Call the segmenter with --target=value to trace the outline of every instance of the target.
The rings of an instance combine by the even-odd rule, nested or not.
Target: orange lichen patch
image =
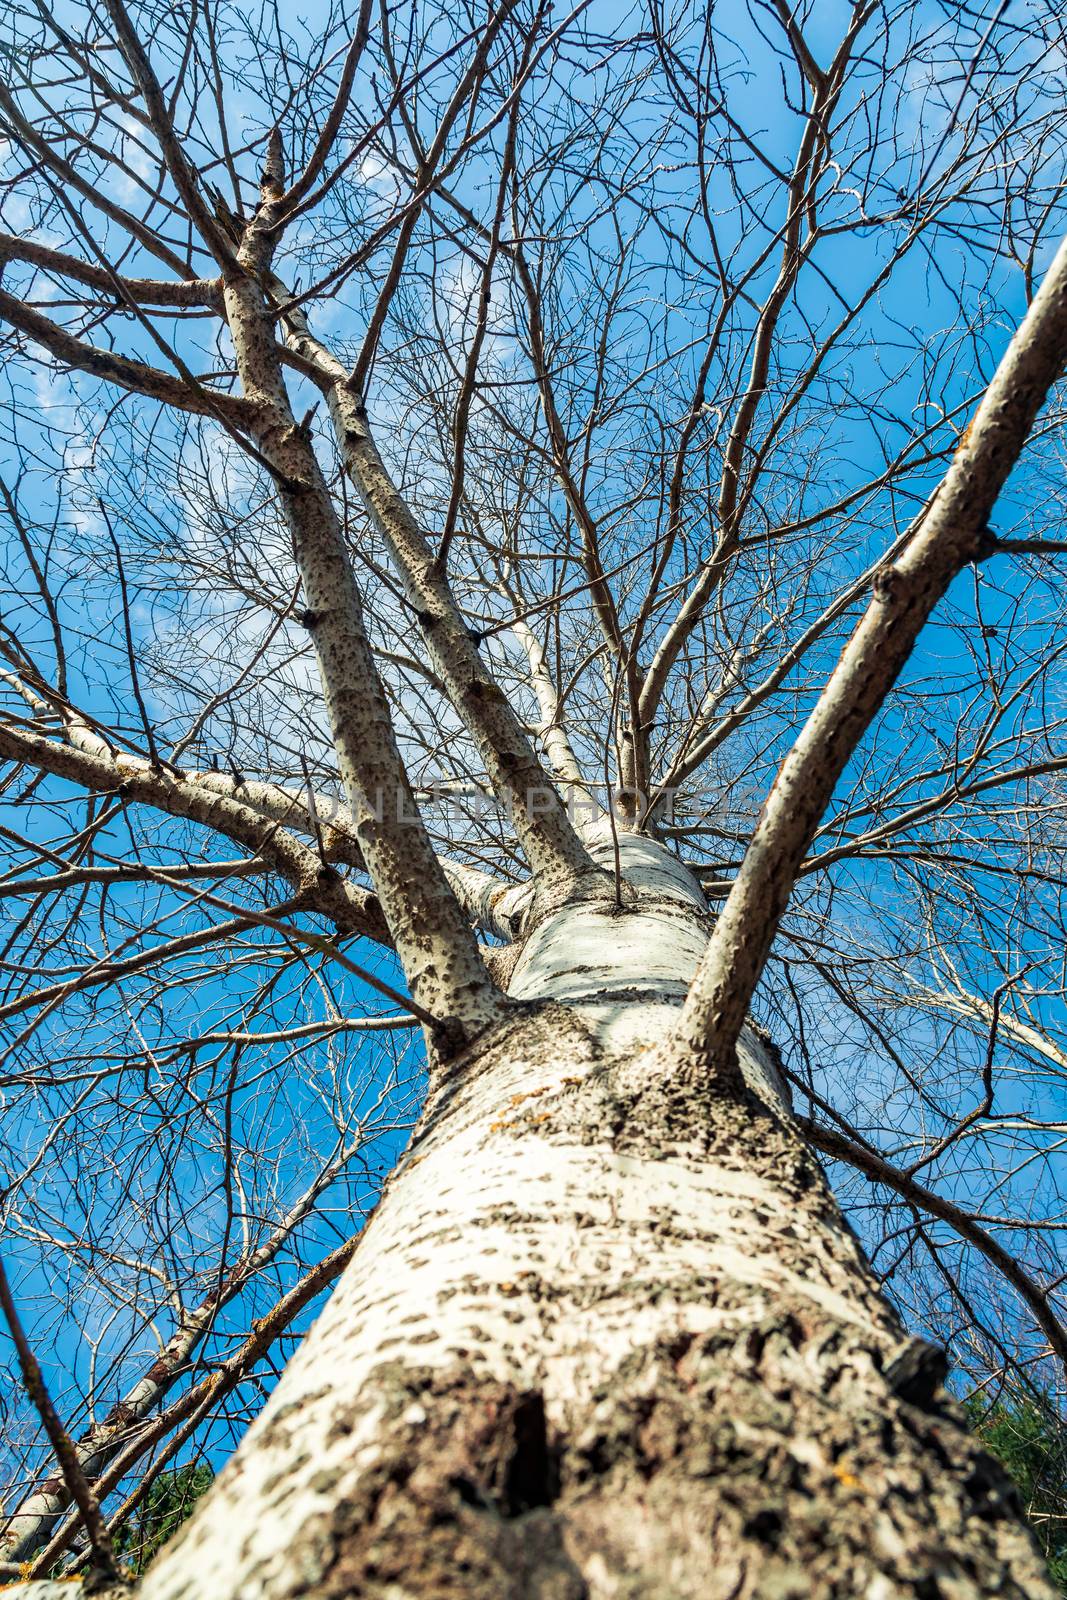
[[[520,1280],[527,1279],[536,1279],[538,1275],[533,1269],[521,1269],[514,1280],[506,1280],[499,1283],[498,1287],[501,1293],[509,1297],[513,1297],[524,1292],[525,1286]]]
[[[974,420],[973,418],[967,424],[960,434],[958,440],[955,453],[958,455],[965,450],[969,442],[973,426]]]
[[[551,1090],[546,1086],[532,1091],[518,1093],[510,1097],[508,1104],[510,1108],[514,1108],[528,1100],[542,1096]]]
[[[24,1583],[32,1580],[33,1561],[26,1561],[19,1564],[19,1574],[18,1578],[0,1582],[0,1593],[11,1590],[20,1586]],[[70,1574],[62,1574],[47,1581],[54,1583],[74,1584],[81,1585],[83,1581],[82,1576]]]

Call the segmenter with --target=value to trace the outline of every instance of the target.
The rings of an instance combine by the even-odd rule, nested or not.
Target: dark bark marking
[[[308,1572],[316,1574],[303,1591],[319,1600],[374,1600],[398,1592],[431,1600],[588,1600],[586,1585],[563,1547],[563,1527],[551,1509],[559,1488],[558,1453],[549,1436],[541,1393],[480,1379],[462,1364],[446,1371],[397,1366],[374,1373],[372,1391],[389,1396],[383,1455],[377,1467],[365,1476],[358,1492],[304,1528]],[[335,1434],[352,1432],[363,1404],[357,1399],[336,1419]],[[335,1485],[324,1482],[322,1492],[328,1498]]]

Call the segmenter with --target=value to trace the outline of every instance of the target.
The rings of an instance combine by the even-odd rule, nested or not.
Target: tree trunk
[[[623,839],[623,868],[639,896],[619,913],[598,904],[571,905],[542,921],[527,940],[510,986],[524,1006],[437,1089],[337,1291],[218,1483],[143,1581],[144,1600],[341,1600],[654,1600],[848,1596],[876,1600],[1053,1595],[1009,1484],[968,1433],[941,1387],[938,1352],[904,1336],[791,1118],[771,1057],[751,1030],[741,1044],[744,1086],[661,1076],[654,1047],[671,1023],[707,937],[707,913],[693,878],[656,843]]]

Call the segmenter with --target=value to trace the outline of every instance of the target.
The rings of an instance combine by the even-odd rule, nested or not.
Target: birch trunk
[[[665,1082],[653,1064],[706,943],[709,917],[694,879],[657,843],[624,836],[622,866],[635,891],[622,912],[598,903],[567,904],[529,933],[510,986],[522,1006],[488,1041],[449,1066],[332,1300],[214,1489],[143,1580],[143,1600],[422,1600],[727,1600],[862,1596],[869,1600],[1053,1595],[1008,1483],[964,1428],[942,1389],[936,1351],[905,1337],[793,1123],[771,1055],[750,1029],[741,1044],[744,1085],[714,1088],[697,1074]]]

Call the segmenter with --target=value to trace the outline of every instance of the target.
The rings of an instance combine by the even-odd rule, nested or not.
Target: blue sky
[[[49,559],[61,578],[58,612],[70,643],[71,697],[87,712],[141,742],[109,536],[93,495],[109,480],[133,598],[131,617],[146,662],[162,647],[188,650],[192,687],[215,693],[210,658],[247,626],[250,652],[270,630],[272,618],[254,622],[206,582],[191,600],[168,593],[168,554],[211,537],[197,500],[205,470],[192,445],[144,405],[127,407],[100,429],[110,394],[29,365],[4,375],[24,406],[17,436],[4,446],[0,467],[9,481],[28,465],[21,487],[25,513],[50,535]],[[121,1092],[102,1102],[91,1148],[115,1164],[87,1219],[79,1208],[79,1172],[65,1162],[39,1196],[71,1236],[89,1238],[113,1228],[133,1247],[140,1236],[126,1214],[132,1192],[148,1196],[163,1165],[172,1167],[170,1212],[150,1219],[184,1269],[210,1257],[244,1203],[224,1177],[227,1150],[242,1149],[262,1191],[277,1207],[298,1190],[313,1159],[395,1071],[404,1084],[370,1151],[305,1241],[305,1250],[326,1249],[369,1203],[404,1134],[390,1124],[411,1116],[418,1088],[417,1036],[405,1031],[391,1047],[352,1036],[306,1053],[297,1072],[280,1044],[237,1055],[222,1048],[194,1085],[162,1073],[155,1122],[138,1099],[135,1123],[126,1124]],[[833,365],[834,411],[814,474],[796,500],[806,511],[867,480],[921,427],[950,416],[960,429],[1026,304],[1021,273],[1003,253],[978,251],[963,234],[915,253],[879,297],[854,344]],[[968,640],[1014,621],[1020,666],[1061,614],[1058,578],[1000,559],[960,578],[908,667],[905,686],[935,685],[936,723],[903,694],[883,718],[840,788],[844,796],[876,750],[882,772],[921,774],[982,679]],[[247,1015],[268,986],[274,1025],[326,1015],[331,1004],[350,1014],[382,1009],[379,999],[345,974],[283,969],[273,939],[249,936],[272,951],[221,967],[209,953],[186,984],[159,1001],[147,988],[104,1004],[80,1001],[38,1032],[38,1059],[112,1049],[142,1029],[150,1046]],[[695,290],[684,298],[665,238],[643,219],[634,293],[612,331],[620,366],[643,351],[650,303],[660,344],[679,351],[664,385],[671,403],[688,391],[710,309]],[[746,7],[718,8],[735,42],[734,109],[771,159],[789,163],[797,127]],[[898,228],[831,237],[784,327],[797,348],[826,334],[854,284],[866,281],[907,219]],[[34,1308],[55,1297],[42,1333],[51,1380],[86,1382],[102,1301],[88,1294],[66,1305],[28,1244],[19,1289]],[[324,732],[308,662],[291,654],[303,641],[287,628],[275,636],[276,678],[264,703],[287,772],[301,743],[318,757]],[[902,147],[878,182],[888,196],[940,136],[964,62],[943,77],[910,82],[893,109]],[[935,459],[873,505],[869,524],[832,552],[826,583],[853,575],[907,523],[942,471]],[[773,726],[742,737],[707,779],[712,790],[752,766],[749,789],[761,791],[811,697],[807,683],[782,698]],[[371,398],[372,413],[389,419],[392,460],[432,487],[434,445],[420,436],[420,404],[384,368]],[[1048,961],[1054,919],[1023,921],[1013,947],[995,963],[966,932],[966,905],[953,914],[974,987],[991,993],[1009,966]],[[830,1006],[818,1044],[826,1084],[860,1104],[885,1097],[884,1077],[856,1078],[857,1047],[840,1043],[846,1019]],[[47,664],[50,634],[19,548],[8,548],[4,620]],[[573,281],[560,285],[560,316],[580,320],[582,273],[592,255],[610,256],[614,237],[592,187],[572,205],[587,221],[576,233]],[[261,517],[256,477],[207,430],[206,465],[237,519]],[[906,884],[874,865],[845,869],[880,913],[869,922],[872,944],[892,912],[905,925],[918,914]],[[626,425],[604,432],[589,469],[593,504],[610,514],[629,471]],[[69,797],[58,784],[25,805],[6,798],[0,822],[44,841],[60,835]],[[998,526],[1045,527],[1041,491],[1048,453],[1019,472],[998,510]],[[355,337],[378,267],[316,313],[322,331]],[[7,1135],[28,1156],[44,1136],[55,1106],[21,1100]],[[262,738],[239,748],[239,737],[218,718],[188,759],[254,759]],[[160,323],[184,359],[206,368],[215,357],[207,323],[180,327]],[[153,679],[149,668],[140,683],[153,716],[177,718],[197,696]],[[256,555],[287,596],[292,578],[285,549],[258,523]],[[817,7],[808,29],[811,45],[827,57],[850,7]],[[257,125],[265,112],[252,67],[247,88],[227,90],[235,125]],[[185,929],[201,916],[164,888],[152,891],[153,911]],[[144,918],[143,890],[114,890],[110,901],[115,924]],[[975,874],[975,892],[993,909],[1013,892],[992,866]],[[1034,1091],[1021,1076],[998,1082],[1000,1109],[1024,1111]],[[1036,1211],[1059,1203],[1045,1164],[1036,1164],[1029,1202]],[[130,848],[128,820],[120,811],[97,845],[119,858]],[[900,1136],[914,1134],[920,1110],[903,1091],[889,1105]],[[1061,1000],[1035,996],[1038,1019],[1062,1038],[1067,1032]],[[667,161],[658,180],[665,209],[678,202],[691,173],[672,174]],[[576,361],[566,398],[577,409],[591,396],[590,369]],[[127,1334],[144,1350],[156,1335],[118,1320],[107,1337],[119,1351]],[[136,834],[166,861],[170,830],[148,820]],[[388,958],[362,945],[356,957],[395,984],[403,982]],[[1062,713],[1058,681],[1043,701],[1027,698],[1019,714]],[[156,357],[140,329],[120,323],[124,350]],[[723,240],[747,245],[743,215],[735,208],[723,220]],[[297,738],[279,724],[287,694],[301,702]],[[464,173],[465,194],[479,196],[489,168],[475,163]],[[954,1177],[959,1195],[984,1180],[963,1163]],[[505,365],[519,348],[498,329],[494,355]],[[177,479],[161,488],[154,468],[170,453]],[[715,205],[731,204],[726,175],[716,174]],[[818,663],[827,671],[841,640],[833,635]],[[183,1141],[194,1116],[213,1132]],[[4,213],[5,229],[26,224],[16,205]],[[881,409],[873,422],[862,399],[875,390]],[[615,8],[600,6],[590,16],[615,24]],[[458,272],[456,256],[436,262],[439,272]],[[191,848],[233,853],[200,837]],[[773,258],[754,286],[766,289]],[[1054,247],[1051,228],[1038,262]]]

